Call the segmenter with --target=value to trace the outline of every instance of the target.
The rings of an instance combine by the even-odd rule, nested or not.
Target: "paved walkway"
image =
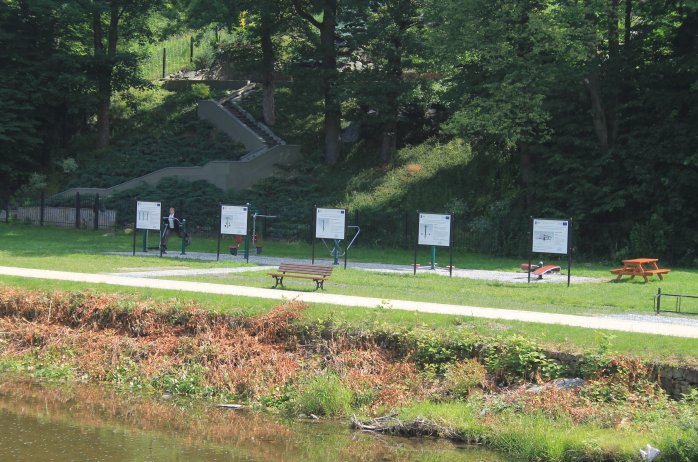
[[[339,295],[320,292],[303,292],[184,281],[162,280],[99,274],[91,274],[0,266],[0,274],[4,275],[125,286],[218,294],[282,300],[295,299],[310,303],[320,303],[356,307],[379,308],[476,317],[481,318],[511,320],[549,324],[556,324],[588,328],[693,338],[698,338],[698,325],[668,324],[638,320],[614,319],[606,317],[596,317],[499,309],[401,300],[385,300],[376,298]]]

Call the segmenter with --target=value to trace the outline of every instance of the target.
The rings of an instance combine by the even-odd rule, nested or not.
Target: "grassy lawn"
[[[562,284],[512,284],[420,274],[416,276],[366,272],[357,270],[337,268],[327,286],[327,293],[359,295],[386,299],[390,298],[573,314],[600,315],[626,313],[652,314],[652,298],[658,287],[669,293],[698,294],[698,283],[695,270],[676,269],[662,282],[654,280],[647,284],[636,281],[574,284],[569,288]],[[361,328],[369,328],[385,324],[401,328],[470,329],[486,335],[522,335],[539,339],[544,345],[565,350],[594,349],[611,336],[612,350],[651,358],[698,364],[698,347],[695,340],[614,332],[604,334],[586,329],[509,321],[498,321],[377,309],[352,308],[316,304],[305,313],[309,320],[329,319]],[[231,267],[242,263],[228,261],[209,262],[108,255],[100,255],[106,251],[130,251],[133,237],[121,234],[0,224],[0,260],[2,265],[84,272],[116,272],[142,269]],[[88,286],[109,292],[128,293],[176,302],[194,300],[213,310],[253,314],[268,310],[276,301],[250,298],[132,288],[7,277],[0,277],[0,283],[43,289],[80,290]],[[265,269],[249,273],[236,273],[220,276],[176,278],[227,284],[268,287],[274,284]],[[482,269],[514,270],[520,262],[516,260],[498,259],[459,254],[455,266]],[[408,251],[359,249],[352,256],[352,260],[409,263],[414,256]],[[310,247],[303,244],[265,243],[265,254],[292,257],[308,257]],[[575,274],[610,279],[607,265],[580,264]],[[217,241],[197,239],[189,251],[215,251]],[[288,289],[311,291],[314,286],[311,282],[297,280],[288,283]],[[684,310],[698,311],[695,306],[684,305]]]

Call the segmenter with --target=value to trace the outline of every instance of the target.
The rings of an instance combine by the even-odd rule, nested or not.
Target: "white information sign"
[[[247,235],[248,223],[247,225],[248,217],[248,207],[244,206],[236,206],[222,205],[221,212],[221,216],[220,233],[230,235],[239,235],[243,236]]]
[[[161,219],[161,202],[151,202],[137,201],[137,212],[136,227],[137,229],[156,230],[160,231]]]
[[[444,246],[448,247],[450,244],[451,220],[451,215],[433,214],[419,213],[419,225],[418,244],[423,245]]]
[[[316,217],[316,223],[315,238],[321,238],[343,240],[345,237],[345,225],[346,213],[345,209],[337,209],[317,208]]]
[[[534,219],[533,222],[532,252],[545,253],[568,254],[568,243],[569,221],[565,220],[556,220]]]

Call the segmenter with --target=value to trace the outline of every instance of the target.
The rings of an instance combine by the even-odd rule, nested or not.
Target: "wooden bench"
[[[324,289],[324,281],[328,279],[333,270],[333,266],[327,266],[282,262],[278,268],[278,272],[268,273],[268,274],[276,279],[275,289],[279,285],[283,286],[283,282],[284,278],[289,278],[312,279],[316,284],[316,290],[320,289]]]

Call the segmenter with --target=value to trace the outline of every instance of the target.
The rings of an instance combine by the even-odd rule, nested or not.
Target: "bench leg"
[[[283,288],[283,277],[274,276],[276,280],[276,282],[274,288],[275,288],[279,285],[281,285]]]
[[[659,278],[659,279],[663,281],[663,275],[661,273],[657,273],[657,275]]]
[[[314,280],[314,281],[316,284],[316,291],[320,289],[323,289],[324,291],[324,280]]]

